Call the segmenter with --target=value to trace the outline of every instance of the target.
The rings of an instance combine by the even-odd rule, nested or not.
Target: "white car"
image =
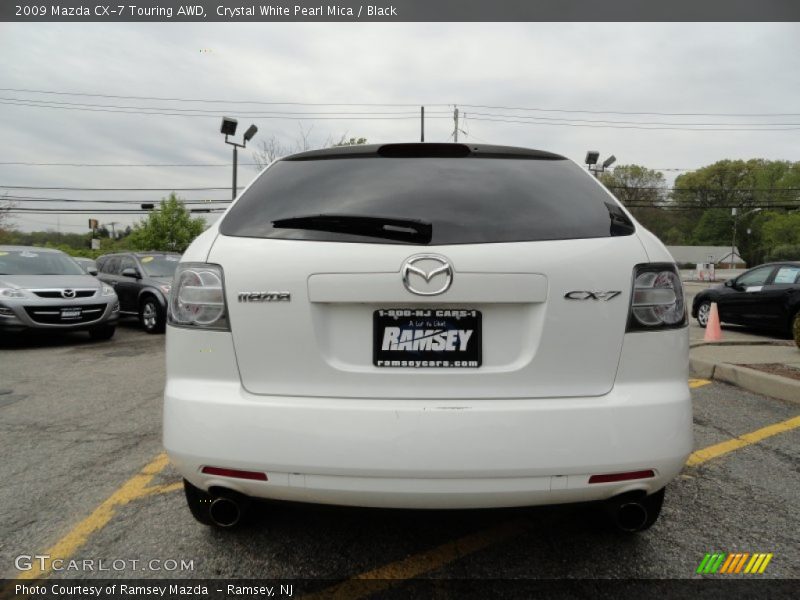
[[[183,478],[190,510],[200,522],[226,527],[239,523],[251,498],[361,506],[433,509],[491,507],[605,501],[620,528],[631,531],[649,528],[660,512],[665,486],[679,473],[693,445],[691,400],[688,385],[688,328],[682,288],[675,264],[662,243],[639,225],[606,189],[574,162],[552,153],[510,147],[451,144],[389,144],[338,148],[300,153],[275,162],[253,181],[219,221],[191,244],[176,271],[168,313],[164,445]]]

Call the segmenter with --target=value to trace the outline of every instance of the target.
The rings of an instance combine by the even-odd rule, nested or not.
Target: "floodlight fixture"
[[[616,156],[612,155],[609,157],[602,163],[603,169],[605,169],[612,165],[616,160]]]
[[[253,124],[244,132],[242,143],[237,143],[228,139],[231,136],[235,135],[238,123],[236,119],[228,117],[223,117],[220,132],[225,135],[225,143],[233,146],[233,165],[232,188],[232,198],[236,199],[237,184],[238,148],[245,148],[247,143],[256,135],[258,128]]]
[[[254,137],[258,130],[258,129],[253,123],[246,131],[243,136],[244,141],[247,142],[251,140]]]
[[[588,165],[595,165],[599,158],[599,151],[588,151],[586,155],[585,162]]]
[[[227,136],[231,135],[235,135],[238,123],[237,120],[229,117],[223,117],[220,132],[221,133]]]

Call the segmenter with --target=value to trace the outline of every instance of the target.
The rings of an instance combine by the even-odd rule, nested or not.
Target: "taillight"
[[[168,322],[175,326],[229,331],[222,268],[218,265],[202,263],[181,263],[176,270],[169,300]]]
[[[634,279],[627,331],[675,328],[683,327],[687,321],[683,291],[681,281],[675,265],[670,263],[650,263],[635,266],[634,271]]]

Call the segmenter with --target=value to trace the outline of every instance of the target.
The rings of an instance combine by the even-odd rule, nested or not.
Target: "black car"
[[[696,295],[693,302],[692,314],[701,326],[705,327],[708,321],[711,303],[716,301],[721,322],[768,329],[791,335],[794,323],[800,316],[800,262],[783,262],[762,265],[749,270],[739,276],[724,283],[705,290]]]
[[[173,275],[180,258],[179,254],[155,252],[142,252],[105,255],[97,258],[98,278],[113,287],[119,299],[121,315],[136,315],[147,333],[159,333],[165,331],[166,313]]]

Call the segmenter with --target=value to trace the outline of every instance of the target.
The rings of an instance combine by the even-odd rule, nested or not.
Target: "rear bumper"
[[[465,401],[303,399],[296,397],[252,397],[236,386],[172,383],[168,386],[165,401],[164,443],[171,459],[183,477],[204,490],[219,485],[257,497],[351,505],[420,508],[457,508],[545,504],[603,499],[630,490],[658,491],[679,473],[692,447],[689,389],[620,386],[604,397],[560,399]],[[657,477],[625,483],[589,484],[589,475],[632,471],[653,468]],[[214,466],[266,472],[269,481],[253,481],[202,474],[202,466]]]
[[[167,379],[164,408],[164,446],[180,474],[200,489],[222,486],[254,497],[360,506],[419,508],[462,508],[515,506],[601,500],[631,490],[658,491],[680,472],[693,445],[691,399],[688,387],[687,329],[627,335],[614,387],[607,395],[591,397],[513,399],[365,399],[254,395],[242,389],[229,334],[170,329],[167,338]],[[645,470],[655,470],[654,478],[615,483],[589,484],[589,475]],[[204,465],[264,472],[268,481],[255,481],[202,474]]]

